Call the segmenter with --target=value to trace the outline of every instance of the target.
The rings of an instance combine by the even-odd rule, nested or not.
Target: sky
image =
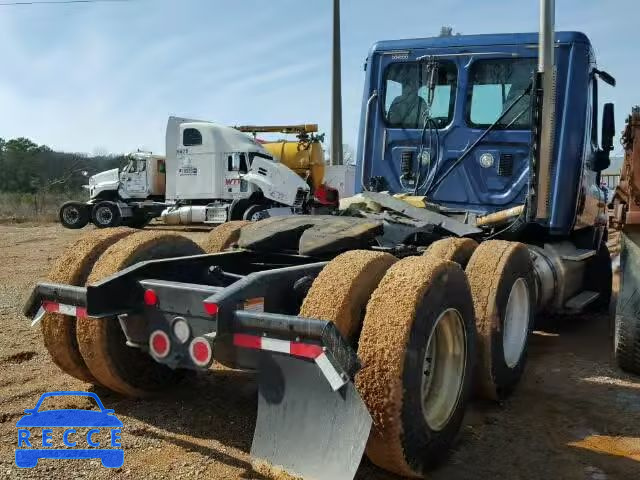
[[[56,5],[0,6],[0,138],[25,137],[58,150],[91,153],[126,152],[141,148],[163,154],[166,122],[169,114],[233,125],[242,124],[318,123],[322,132],[330,130],[331,58],[331,0],[134,0],[126,2]],[[342,0],[342,64],[344,143],[356,145],[364,79],[363,64],[370,46],[377,40],[436,36],[444,24],[463,34],[538,31],[538,0]],[[618,78],[617,88],[601,87],[601,102],[615,101],[618,132],[633,105],[640,103],[638,45],[635,36],[640,9],[638,0],[556,0],[556,29],[585,31],[594,45],[599,66]]]

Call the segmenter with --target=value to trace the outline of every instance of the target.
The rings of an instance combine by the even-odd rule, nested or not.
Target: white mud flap
[[[259,461],[265,461],[293,475],[312,480],[349,480],[353,479],[362,457],[369,434],[372,420],[353,383],[349,381],[337,391],[334,391],[318,366],[312,361],[262,351],[260,360],[258,414],[251,452],[252,457]]]

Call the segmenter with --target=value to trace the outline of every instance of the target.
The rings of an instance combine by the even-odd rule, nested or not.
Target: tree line
[[[7,140],[0,138],[0,192],[30,193],[35,194],[49,192],[79,192],[88,181],[88,177],[98,172],[123,166],[126,162],[125,155],[101,155],[91,156],[84,154],[60,152],[54,150],[45,145],[38,145],[27,138],[21,137]]]

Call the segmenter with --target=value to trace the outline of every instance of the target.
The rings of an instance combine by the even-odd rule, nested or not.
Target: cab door
[[[147,168],[146,159],[142,158],[133,158],[123,173],[122,179],[124,188],[128,195],[134,198],[146,198],[148,194],[148,189]]]

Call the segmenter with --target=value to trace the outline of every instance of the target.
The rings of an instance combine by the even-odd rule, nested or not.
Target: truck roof
[[[373,44],[371,48],[371,52],[404,49],[417,49],[433,47],[441,48],[454,47],[509,45],[538,44],[539,32],[531,33],[480,34],[476,35],[457,35],[445,37],[432,37],[379,41]],[[582,32],[569,31],[565,32],[556,32],[556,41],[562,43],[581,43],[590,44],[588,37]]]

